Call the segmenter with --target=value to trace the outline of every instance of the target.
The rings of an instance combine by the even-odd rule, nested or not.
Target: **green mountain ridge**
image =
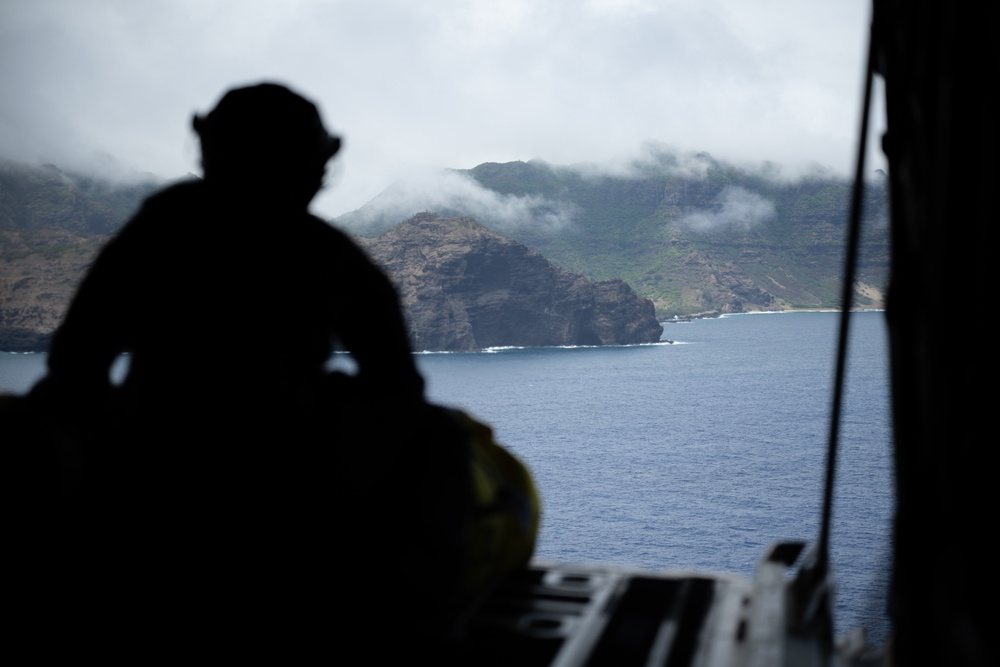
[[[486,196],[480,200],[428,196],[392,205],[392,188],[363,208],[333,221],[356,234],[375,236],[417,211],[433,210],[443,215],[470,215],[493,230],[537,250],[557,265],[595,280],[623,279],[654,303],[661,318],[711,311],[726,312],[839,307],[843,254],[851,188],[848,181],[820,172],[794,180],[779,179],[772,164],[753,172],[717,161],[703,153],[685,159],[663,152],[652,162],[634,166],[629,173],[602,173],[594,167],[558,167],[540,161],[481,164],[469,170],[453,170],[449,175],[467,178],[493,198],[495,214]],[[881,295],[888,273],[887,191],[880,175],[864,190],[865,219],[854,307],[882,307]]]

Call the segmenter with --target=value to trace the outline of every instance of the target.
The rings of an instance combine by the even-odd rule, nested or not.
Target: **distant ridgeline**
[[[649,342],[659,339],[658,321],[677,315],[761,310],[837,307],[850,184],[823,173],[793,181],[778,178],[774,167],[753,174],[702,155],[682,159],[662,152],[647,161],[611,175],[592,167],[555,167],[541,162],[485,163],[471,170],[443,172],[425,183],[397,183],[364,207],[333,222],[359,239],[399,285],[416,349],[466,350],[501,345],[606,344]],[[79,281],[100,246],[159,184],[151,180],[124,185],[61,171],[54,166],[30,167],[0,161],[0,350],[44,350]],[[866,219],[854,306],[879,307],[888,271],[886,187],[879,178],[865,192]]]
[[[794,180],[781,177],[773,164],[751,171],[722,163],[705,154],[682,157],[663,151],[612,174],[595,166],[557,167],[540,161],[482,164],[470,170],[444,172],[436,182],[395,184],[363,208],[334,220],[336,224],[358,235],[378,235],[419,210],[471,216],[490,229],[534,249],[559,266],[594,280],[621,279],[654,303],[659,319],[696,314],[808,308],[838,308],[851,184],[822,170]],[[881,307],[889,267],[887,197],[884,174],[876,171],[864,194],[864,225],[853,307]]]

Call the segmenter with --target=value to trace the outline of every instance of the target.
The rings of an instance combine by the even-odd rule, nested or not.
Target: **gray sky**
[[[867,0],[281,0],[0,0],[0,157],[72,167],[103,161],[168,178],[198,171],[197,146],[189,124],[192,113],[208,111],[229,86],[268,79],[283,82],[317,102],[331,131],[344,135],[345,145],[313,210],[328,217],[360,207],[397,179],[430,168],[470,168],[482,162],[541,159],[557,164],[620,163],[640,154],[644,142],[652,141],[738,163],[777,162],[789,174],[816,164],[846,176],[853,170],[860,110],[863,56],[871,6]],[[869,158],[868,171],[885,166]]]

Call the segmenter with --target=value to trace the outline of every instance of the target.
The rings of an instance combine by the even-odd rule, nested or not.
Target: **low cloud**
[[[553,201],[538,195],[504,195],[483,187],[469,175],[451,170],[424,170],[416,171],[397,181],[355,214],[371,224],[396,223],[422,211],[470,216],[498,231],[503,231],[530,225],[535,229],[554,231],[561,229],[572,223],[573,213],[571,205]]]
[[[672,175],[693,178],[703,178],[711,168],[717,167],[719,163],[707,152],[698,152],[682,151],[668,144],[655,141],[647,141],[642,144],[639,154],[631,163],[632,171],[641,173],[653,170]]]
[[[673,145],[648,139],[635,149],[617,156],[610,157],[601,162],[576,163],[568,166],[550,166],[557,171],[570,171],[584,178],[642,178],[652,174],[677,176],[688,178],[702,178],[714,167],[718,167],[720,163],[708,153],[703,151],[698,152],[683,150]]]
[[[730,186],[724,189],[717,198],[715,206],[710,210],[697,211],[687,214],[679,222],[695,231],[712,231],[724,228],[734,228],[746,231],[773,218],[776,212],[772,202],[743,188]]]

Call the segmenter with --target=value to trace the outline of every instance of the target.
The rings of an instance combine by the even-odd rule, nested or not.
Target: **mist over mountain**
[[[421,175],[420,181],[395,183],[369,204],[332,222],[358,235],[377,236],[409,216],[422,211],[471,216],[489,228],[538,251],[557,265],[595,280],[623,279],[642,295],[652,299],[661,318],[710,312],[839,307],[842,263],[851,189],[851,183],[820,168],[790,177],[770,162],[751,168],[722,163],[705,153],[681,154],[653,145],[644,158],[619,166],[578,165],[558,166],[539,161],[480,164],[472,169]],[[880,307],[888,272],[887,193],[883,175],[875,173],[865,187],[862,249],[853,306]]]
[[[334,224],[359,236],[374,237],[387,231],[403,220],[423,211],[434,211],[445,216],[465,216],[490,221],[490,228],[502,233],[530,224],[538,230],[557,231],[572,223],[575,211],[572,203],[555,201],[541,193],[501,193],[484,186],[467,171],[448,169],[415,172],[391,185],[362,208],[334,219]]]

